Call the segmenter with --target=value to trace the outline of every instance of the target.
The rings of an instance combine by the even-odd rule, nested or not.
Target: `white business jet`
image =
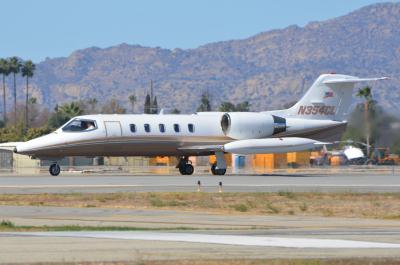
[[[49,169],[50,174],[55,176],[60,173],[60,167],[56,162],[66,156],[176,156],[180,158],[177,167],[182,175],[193,175],[194,169],[188,157],[216,154],[216,163],[211,166],[212,173],[216,175],[225,175],[227,166],[223,153],[249,154],[274,153],[306,150],[314,148],[316,144],[331,140],[343,131],[347,123],[346,118],[352,99],[352,91],[356,83],[362,82],[382,80],[387,78],[360,78],[346,75],[330,74],[323,74],[314,83],[298,103],[289,109],[273,111],[255,112],[206,112],[187,115],[173,115],[161,113],[157,115],[138,114],[86,115],[73,118],[60,128],[49,134],[17,145],[14,152],[54,162]]]

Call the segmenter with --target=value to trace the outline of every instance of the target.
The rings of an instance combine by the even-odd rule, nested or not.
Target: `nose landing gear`
[[[189,159],[188,161],[188,157],[184,156],[186,157],[181,157],[177,166],[177,167],[182,175],[192,175],[194,171],[194,168],[191,163],[192,163]]]
[[[59,165],[56,163],[54,163],[50,165],[49,169],[49,173],[53,176],[57,176],[59,175],[61,170]]]

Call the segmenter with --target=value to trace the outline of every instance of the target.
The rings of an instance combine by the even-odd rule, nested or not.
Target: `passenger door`
[[[106,121],[104,122],[106,130],[106,134],[107,138],[111,138],[120,137],[122,136],[122,130],[121,125],[119,121]]]

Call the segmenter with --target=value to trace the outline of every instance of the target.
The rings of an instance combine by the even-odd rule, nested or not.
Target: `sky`
[[[190,49],[212,42],[234,39],[242,39],[267,30],[283,28],[295,24],[303,26],[312,21],[319,21],[343,15],[361,7],[371,4],[386,1],[353,0],[193,0],[35,0],[0,0],[0,19],[2,26],[0,32],[0,57],[18,56],[25,60],[30,59],[37,63],[47,58],[66,57],[76,50],[94,46],[103,48],[124,43],[153,47]]]

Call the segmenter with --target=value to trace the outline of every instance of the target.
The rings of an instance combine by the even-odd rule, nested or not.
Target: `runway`
[[[304,174],[240,175],[212,176],[199,174],[190,176],[170,175],[148,175],[94,174],[64,173],[60,176],[53,177],[46,174],[34,175],[0,175],[0,193],[10,193],[23,194],[44,193],[99,192],[107,192],[158,191],[184,191],[189,192],[198,190],[197,183],[200,181],[202,191],[211,192],[218,192],[220,181],[224,191],[237,192],[269,192],[284,191],[305,192],[309,191],[330,192],[344,191],[355,192],[400,192],[400,174],[366,174]]]
[[[144,231],[95,231],[31,232],[0,232],[0,263],[57,262],[96,261],[103,262],[184,259],[261,259],[284,258],[400,258],[400,219],[376,219],[291,215],[222,214],[155,209],[85,208],[38,206],[22,206],[0,205],[1,220],[8,220],[20,226],[67,226],[72,225],[96,227],[128,227]],[[221,181],[223,191],[243,192],[294,191],[310,191],[393,192],[400,192],[400,175],[394,174],[289,174],[213,176],[201,174],[190,176],[163,175],[113,174],[94,174],[64,173],[60,176],[53,177],[46,174],[30,175],[0,175],[0,192],[29,194],[36,193],[72,193],[154,191],[196,191],[198,180],[201,184],[201,190],[207,192],[217,192]]]
[[[380,232],[384,234],[388,232],[392,235],[397,235],[400,244],[400,220],[369,219],[309,216],[266,215],[232,214],[227,215],[204,212],[192,212],[172,210],[161,210],[153,209],[149,210],[137,209],[103,208],[85,208],[63,207],[39,206],[6,206],[2,205],[0,208],[1,218],[22,225],[47,226],[75,225],[86,226],[113,226],[136,227],[151,229],[173,228],[204,229],[220,229],[225,230],[230,229],[239,230],[268,229],[269,233],[274,232],[270,229],[285,229],[279,231],[278,235],[290,235],[297,234],[301,236],[303,230],[294,231],[293,229],[309,229],[308,233],[313,234],[317,233],[319,229],[323,229],[325,233],[332,228],[338,229],[345,234],[349,234],[349,230],[366,236],[371,228],[376,232]]]
[[[117,232],[95,232],[92,231],[88,232],[6,232],[0,233],[0,237],[14,236],[31,237],[64,237],[83,238],[106,239],[138,240],[153,241],[181,242],[194,243],[220,244],[225,245],[249,246],[270,247],[299,248],[328,249],[400,249],[400,244],[349,240],[331,239],[304,238],[274,237],[257,236],[204,234],[196,233],[146,232],[131,231]]]
[[[353,257],[376,258],[380,257],[391,258],[400,258],[400,221],[394,220],[300,216],[236,215],[213,214],[198,212],[185,212],[166,210],[147,210],[92,208],[79,208],[32,206],[1,206],[0,211],[3,217],[19,225],[69,225],[143,227],[152,231],[112,231],[84,232],[0,232],[0,263],[7,263],[89,261],[127,261],[181,259],[220,259],[299,258],[348,258]],[[162,231],[163,229],[176,227],[175,230]]]
[[[301,216],[235,215],[214,214],[201,212],[185,212],[166,210],[148,210],[92,208],[46,207],[42,206],[0,206],[1,217],[20,225],[50,226],[63,225],[109,226],[140,227],[159,230],[147,231],[45,232],[0,232],[0,263],[57,262],[98,261],[104,262],[117,260],[122,261],[188,259],[260,259],[283,258],[350,258],[354,257],[375,258],[400,258],[400,221],[394,220]],[[162,231],[167,228],[177,228],[172,230]],[[183,227],[193,230],[181,229]]]

